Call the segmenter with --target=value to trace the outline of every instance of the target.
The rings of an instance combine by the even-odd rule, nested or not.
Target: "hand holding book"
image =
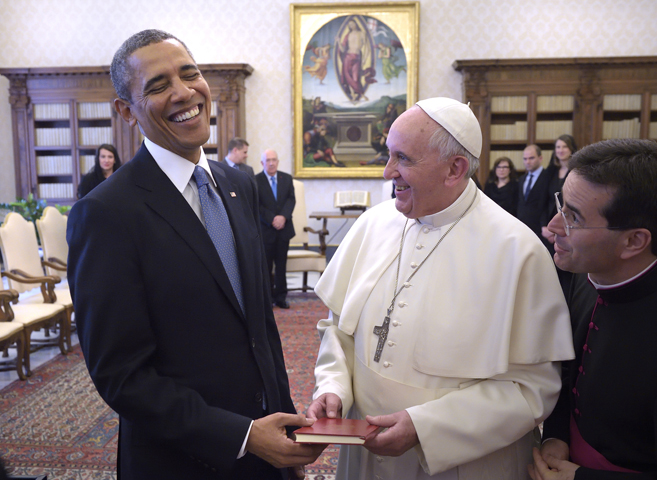
[[[378,426],[369,424],[366,420],[331,418],[324,417],[319,419],[311,426],[303,427],[295,431],[296,443],[340,444],[359,445],[364,444],[366,440],[372,438],[383,428]]]

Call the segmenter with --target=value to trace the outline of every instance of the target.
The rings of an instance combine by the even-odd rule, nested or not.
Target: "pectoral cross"
[[[374,326],[373,333],[379,337],[376,350],[374,357],[374,362],[380,362],[381,354],[388,336],[390,320],[390,314],[393,310],[389,308],[383,322],[381,326]]]

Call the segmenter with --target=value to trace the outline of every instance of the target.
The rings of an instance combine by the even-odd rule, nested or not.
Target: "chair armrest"
[[[42,265],[52,268],[59,271],[66,271],[67,267],[67,264],[61,260],[55,257],[50,257],[46,260],[42,260]]]
[[[6,290],[0,290],[0,322],[11,322],[14,318],[14,314],[10,304],[12,303],[17,303],[18,299],[18,291],[11,289]]]
[[[311,227],[306,226],[305,228],[304,226],[304,231],[316,234],[318,234],[319,238],[320,246],[320,251],[323,255],[326,250],[326,237],[329,233],[327,229],[324,228],[320,230],[316,230],[311,228]]]
[[[6,300],[14,303],[18,303],[17,302],[19,295],[17,291],[13,289],[7,289],[5,290],[0,290],[0,301],[4,301]]]
[[[316,230],[308,226],[306,226],[305,228],[304,226],[304,231],[316,234],[322,235],[328,235],[329,232],[326,229]]]
[[[44,299],[44,303],[55,303],[57,298],[54,289],[56,284],[61,282],[61,278],[57,276],[48,276],[34,277],[18,269],[13,269],[9,271],[2,272],[2,276],[6,277],[17,282],[30,284],[39,283],[42,295]]]

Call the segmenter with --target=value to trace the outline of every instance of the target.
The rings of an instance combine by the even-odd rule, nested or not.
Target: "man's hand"
[[[363,446],[373,453],[378,455],[393,456],[399,456],[420,443],[415,428],[410,416],[407,411],[404,410],[390,415],[385,415],[372,417],[368,415],[365,419],[371,424],[387,428],[386,431],[366,440]]]
[[[327,445],[318,445],[298,444],[288,437],[286,431],[285,426],[311,426],[315,420],[310,420],[300,413],[296,415],[281,413],[275,413],[268,416],[255,420],[249,434],[246,446],[247,451],[256,455],[277,468],[281,468],[301,466],[314,462]]]
[[[312,402],[307,411],[307,417],[314,420],[325,417],[332,418],[341,418],[342,414],[342,405],[340,397],[332,393],[327,393],[322,395]]]
[[[540,453],[536,447],[533,451],[534,465],[528,465],[528,471],[532,480],[574,480],[576,471],[580,466],[566,460],[558,458],[546,453],[542,449]],[[550,439],[546,444],[552,441]],[[565,443],[560,441],[558,442]]]
[[[272,225],[275,229],[280,230],[285,227],[286,219],[284,216],[280,215],[276,215],[272,221]]]

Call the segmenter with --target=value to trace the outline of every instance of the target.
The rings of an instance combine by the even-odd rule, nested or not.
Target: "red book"
[[[369,435],[382,429],[383,428],[370,424],[364,420],[335,418],[331,419],[325,417],[317,420],[311,427],[303,427],[295,431],[296,443],[342,444],[361,445],[365,442],[365,438]]]

